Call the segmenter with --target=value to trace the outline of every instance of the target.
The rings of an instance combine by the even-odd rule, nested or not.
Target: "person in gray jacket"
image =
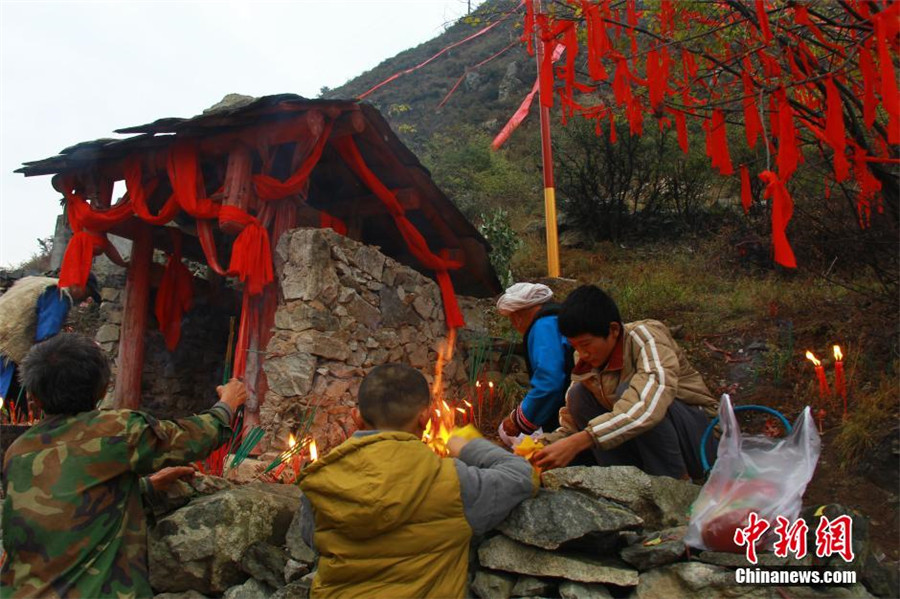
[[[307,468],[301,477],[303,534],[319,553],[318,569],[311,591],[311,597],[465,597],[470,537],[490,531],[535,490],[530,463],[483,439],[468,440],[451,436],[447,444],[451,458],[441,458],[422,442],[422,435],[433,410],[428,383],[420,372],[406,365],[390,364],[374,368],[364,379],[359,390],[357,416],[362,429]]]

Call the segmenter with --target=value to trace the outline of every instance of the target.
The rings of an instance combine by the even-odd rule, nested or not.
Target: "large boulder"
[[[543,486],[553,489],[567,488],[584,491],[595,497],[607,499],[628,508],[642,519],[646,529],[655,530],[687,524],[691,505],[698,495],[700,487],[689,482],[662,476],[651,476],[632,466],[591,467],[585,466],[549,470],[542,475]]]
[[[502,535],[498,535],[486,541],[479,547],[478,556],[482,566],[492,569],[541,577],[557,577],[579,582],[609,584],[626,587],[638,585],[638,572],[614,558],[596,558],[585,555],[558,551],[548,551],[516,542]]]
[[[596,537],[605,535],[614,539],[618,531],[638,528],[643,521],[631,512],[615,504],[567,489],[547,490],[542,489],[537,496],[523,501],[497,528],[511,539],[546,549],[556,549],[568,542],[582,539],[589,535]]]
[[[207,594],[218,594],[246,579],[247,575],[241,568],[241,561],[247,548],[260,541],[283,547],[287,528],[300,504],[300,490],[295,486],[259,483],[230,489],[194,500],[184,507],[159,520],[150,530],[148,537],[151,586],[158,591],[180,592],[194,590]]]

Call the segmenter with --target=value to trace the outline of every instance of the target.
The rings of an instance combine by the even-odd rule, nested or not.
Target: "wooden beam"
[[[120,334],[118,356],[118,367],[114,395],[115,406],[124,409],[138,409],[141,402],[141,378],[145,349],[144,342],[148,317],[150,272],[153,249],[151,230],[149,224],[136,228],[127,275],[123,308],[123,320]]]

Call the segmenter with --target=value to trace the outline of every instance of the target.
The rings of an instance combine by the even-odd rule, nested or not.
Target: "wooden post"
[[[136,227],[126,281],[123,309],[123,321],[120,333],[118,356],[118,368],[114,396],[115,407],[125,409],[138,409],[141,402],[141,377],[144,359],[144,341],[148,317],[150,272],[153,249],[152,234],[150,226],[142,225]]]

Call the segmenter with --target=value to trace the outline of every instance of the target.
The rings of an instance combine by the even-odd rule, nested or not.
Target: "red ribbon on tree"
[[[773,36],[769,24],[768,18],[763,0],[755,0],[755,9],[760,30],[766,43],[771,42]]]
[[[846,180],[849,174],[849,162],[845,154],[846,144],[846,136],[840,95],[832,77],[830,76],[825,80],[826,94],[826,118],[825,135],[834,152],[833,163],[836,181],[840,182]]]
[[[748,215],[751,205],[752,207],[752,193],[750,183],[749,170],[747,166],[742,164],[740,167],[741,185],[741,201],[744,212]]]
[[[743,60],[744,69],[742,73],[742,80],[744,96],[742,100],[743,106],[745,125],[745,130],[748,146],[751,148],[755,147],[758,136],[763,130],[758,108],[755,99],[755,92],[752,80],[750,75],[751,67],[749,57],[745,56]]]
[[[775,261],[785,267],[796,268],[796,260],[786,234],[786,228],[792,216],[793,210],[793,202],[784,182],[777,174],[771,171],[764,171],[758,176],[766,185],[764,197],[772,200],[771,216],[772,226],[772,237]]]
[[[799,161],[799,152],[796,139],[796,132],[793,120],[793,112],[784,87],[780,87],[774,94],[777,101],[778,127],[778,151],[776,162],[780,179],[786,182],[793,175]]]

